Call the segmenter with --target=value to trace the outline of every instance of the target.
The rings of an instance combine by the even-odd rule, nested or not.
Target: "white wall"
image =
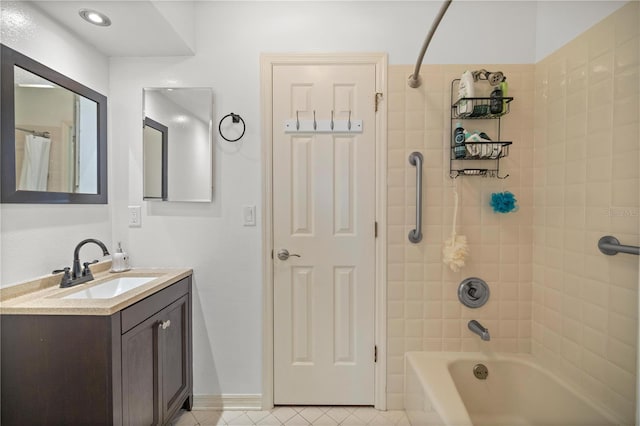
[[[54,269],[71,265],[75,245],[84,238],[91,237],[100,239],[108,245],[112,242],[111,213],[109,205],[53,205],[1,204],[0,209],[0,244],[2,257],[0,261],[0,286],[6,286],[34,277],[48,274]],[[27,2],[3,2],[1,6],[2,16],[0,37],[4,44],[103,94],[108,96],[108,61],[106,57],[76,38]],[[82,258],[88,260],[101,256],[101,251],[95,246],[82,249]]]
[[[253,141],[248,145],[226,146],[217,141],[214,165],[215,189],[212,203],[166,203],[142,201],[142,129],[140,125],[142,114],[142,88],[167,86],[216,87],[220,77],[216,76],[209,58],[190,58],[130,59],[111,59],[112,98],[117,108],[112,109],[112,120],[120,124],[111,131],[110,140],[119,154],[129,158],[129,167],[119,168],[116,174],[117,186],[129,187],[128,199],[117,200],[116,218],[121,223],[115,227],[114,240],[122,240],[134,266],[185,266],[194,268],[194,285],[196,292],[194,303],[194,373],[196,394],[260,393],[260,331],[261,309],[259,253],[260,236],[258,228],[246,228],[241,225],[239,205],[243,203],[259,204],[259,153],[256,141],[256,124],[252,124]],[[126,228],[127,205],[143,205],[142,228]],[[244,115],[244,108],[237,104],[234,112]],[[219,119],[219,106],[213,106]]]

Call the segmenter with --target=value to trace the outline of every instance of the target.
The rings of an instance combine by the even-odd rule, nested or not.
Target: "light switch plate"
[[[242,209],[243,218],[243,222],[244,226],[256,226],[256,206],[254,205],[244,205]]]
[[[128,206],[128,223],[129,227],[141,227],[141,206]]]

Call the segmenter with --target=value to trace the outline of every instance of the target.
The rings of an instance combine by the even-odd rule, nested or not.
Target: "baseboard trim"
[[[193,408],[195,410],[262,410],[262,394],[223,394],[221,395],[194,395]]]

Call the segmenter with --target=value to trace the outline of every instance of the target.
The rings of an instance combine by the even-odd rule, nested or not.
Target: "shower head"
[[[502,72],[497,72],[493,73],[489,73],[487,77],[487,79],[492,86],[495,86],[499,84],[504,80],[504,76]]]
[[[477,82],[477,80],[487,80],[492,86],[496,86],[501,83],[504,79],[504,75],[501,71],[495,72],[490,72],[484,69],[483,69],[472,72],[474,78]]]

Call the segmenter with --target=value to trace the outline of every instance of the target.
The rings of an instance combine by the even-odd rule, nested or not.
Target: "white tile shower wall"
[[[471,65],[426,65],[422,67],[423,85],[417,89],[409,88],[406,82],[412,71],[412,66],[389,66],[388,175],[388,368],[387,402],[389,409],[403,408],[403,356],[406,351],[477,351],[530,352],[533,194],[533,135],[534,65]],[[511,176],[504,180],[478,177],[461,177],[454,180],[449,177],[450,111],[451,81],[461,75],[465,69],[502,70],[508,78],[510,96],[514,97],[510,114],[502,118],[502,139],[514,141],[509,157],[500,162],[502,170]],[[451,234],[454,183],[460,195],[457,232],[467,236],[471,250],[467,265],[456,274],[442,264],[442,245]],[[408,154],[417,150],[424,154],[424,240],[418,244],[411,244],[406,237],[415,226],[415,168],[408,163]],[[491,296],[486,306],[475,310],[464,307],[457,299],[457,286],[465,277],[482,277],[490,286]],[[507,214],[494,214],[489,204],[491,192],[511,191],[518,199],[519,211]],[[477,319],[491,331],[491,342],[483,342],[467,329],[467,321]],[[495,138],[496,121],[470,120],[465,122],[471,130],[482,129]]]
[[[636,380],[638,301],[638,257],[624,254],[609,257],[600,253],[595,245],[602,235],[615,235],[624,244],[639,245],[639,111],[640,75],[638,71],[640,11],[639,2],[631,2],[536,65],[535,84],[533,294],[532,353],[551,369],[582,388],[593,397],[620,415],[626,423],[634,423]]]

